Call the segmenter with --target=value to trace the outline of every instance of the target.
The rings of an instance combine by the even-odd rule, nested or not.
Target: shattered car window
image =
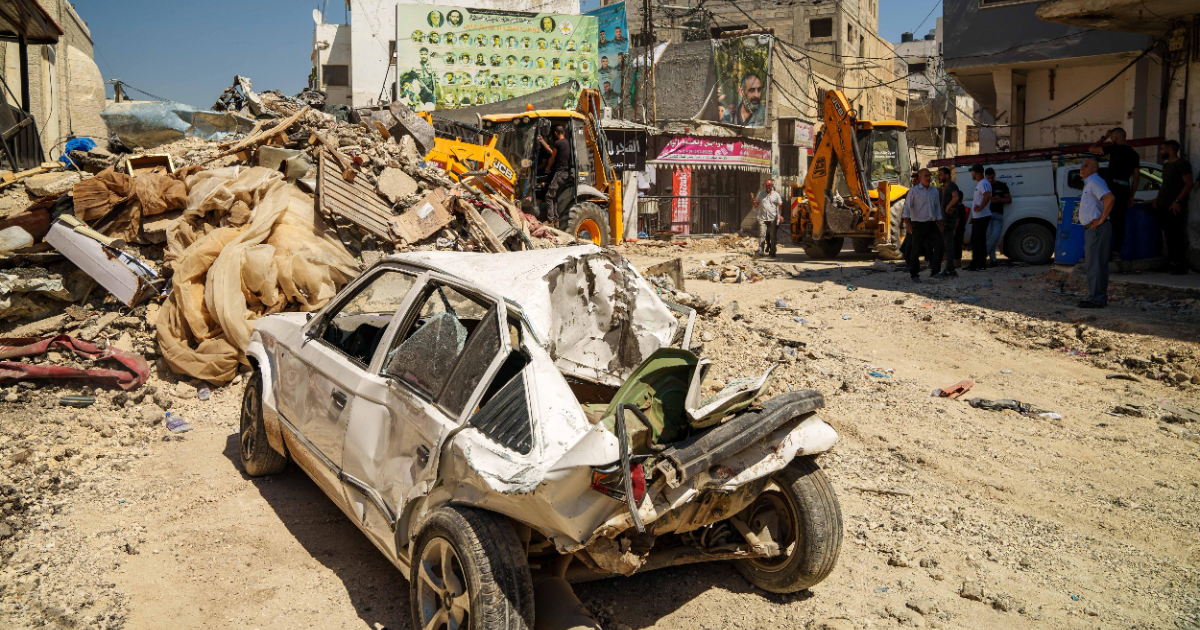
[[[385,271],[369,281],[342,307],[330,316],[320,336],[323,340],[364,366],[369,364],[393,316],[416,280],[414,276],[398,271]]]
[[[408,382],[433,395],[441,390],[470,337],[487,314],[488,306],[449,287],[437,286],[424,296],[423,301],[413,307],[419,309],[417,319],[403,335],[398,335],[387,355],[384,374]]]

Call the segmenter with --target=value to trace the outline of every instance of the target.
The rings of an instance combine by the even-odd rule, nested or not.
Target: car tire
[[[852,242],[854,253],[863,254],[871,253],[874,246],[875,239],[870,237],[853,237]]]
[[[566,224],[563,229],[576,238],[592,242],[604,248],[610,244],[610,229],[607,212],[599,206],[591,202],[582,202],[571,207],[566,218]]]
[[[416,539],[409,578],[413,628],[461,627],[476,630],[528,630],[534,628],[534,597],[531,575],[524,549],[510,523],[502,517],[473,508],[443,507],[432,513],[424,523]],[[442,620],[459,622],[438,624],[435,616],[441,616]],[[446,580],[447,568],[452,579]]]
[[[803,245],[804,252],[811,260],[829,260],[837,257],[843,247],[844,241],[844,237],[834,237],[832,238],[816,240],[809,239]]]
[[[279,453],[269,444],[263,419],[263,379],[260,370],[254,369],[245,389],[241,412],[239,443],[240,461],[245,472],[251,476],[261,476],[281,473],[287,465],[287,457]]]
[[[774,521],[772,536],[781,547],[781,555],[773,558],[735,560],[736,569],[752,584],[772,593],[791,593],[810,588],[825,579],[833,570],[840,551],[843,527],[840,507],[832,486],[812,457],[804,457],[795,459],[772,477],[773,486],[769,486],[741,515],[752,531],[760,531]],[[773,512],[776,520],[769,520]]]
[[[1004,253],[1010,259],[1017,262],[1036,264],[1047,264],[1052,260],[1055,246],[1055,232],[1047,226],[1035,223],[1025,223],[1012,229],[1004,241]]]

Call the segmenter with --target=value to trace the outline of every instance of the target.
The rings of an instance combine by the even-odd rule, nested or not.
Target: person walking
[[[952,178],[952,170],[948,167],[940,167],[938,171],[938,180],[941,187],[940,205],[942,212],[942,231],[944,255],[946,266],[940,277],[947,278],[957,276],[956,265],[961,265],[961,259],[963,231],[959,230],[960,225],[965,225],[964,209],[961,191]]]
[[[1008,185],[1002,181],[997,181],[994,168],[988,167],[985,171],[985,176],[992,188],[992,194],[990,207],[991,219],[988,225],[987,240],[987,254],[993,267],[997,265],[996,249],[1004,228],[1003,214],[1005,205],[1013,202]]]
[[[971,263],[965,270],[972,271],[984,271],[987,267],[987,254],[986,250],[988,225],[991,219],[990,206],[992,191],[990,183],[984,176],[984,167],[977,164],[970,169],[972,178],[976,183],[973,195],[973,201],[970,217],[972,233],[971,238],[972,256]]]
[[[547,143],[539,134],[538,139],[542,146],[548,153],[544,172],[551,175],[545,198],[548,208],[547,214],[549,222],[554,223],[558,220],[558,192],[571,179],[570,160],[571,148],[564,128],[560,125],[554,127],[552,131],[554,139],[552,143]]]
[[[1133,191],[1137,189],[1140,177],[1140,157],[1136,151],[1126,143],[1126,132],[1122,127],[1112,129],[1095,144],[1088,148],[1091,153],[1108,156],[1109,160],[1104,179],[1110,191],[1114,196],[1114,208],[1110,220],[1112,232],[1112,254],[1114,259],[1118,261],[1121,273],[1129,273],[1132,269],[1132,261],[1121,260],[1120,253],[1124,243],[1126,224],[1126,211],[1134,202]],[[1110,140],[1111,144],[1104,144]]]
[[[1169,272],[1174,275],[1188,274],[1187,229],[1188,196],[1194,187],[1193,171],[1190,163],[1179,155],[1180,145],[1176,140],[1168,140],[1160,146],[1160,157],[1163,161],[1162,176],[1162,184],[1153,203],[1159,229],[1165,232],[1166,237]]]
[[[1087,159],[1081,166],[1080,175],[1085,179],[1078,212],[1080,223],[1085,226],[1085,267],[1089,294],[1088,298],[1078,303],[1079,308],[1104,308],[1107,304],[1107,290],[1110,260],[1112,249],[1111,244],[1113,228],[1109,219],[1115,205],[1115,195],[1109,190],[1105,181],[1098,173],[1099,167],[1096,159]]]
[[[920,282],[919,274],[921,252],[926,251],[931,277],[937,276],[941,269],[943,242],[942,231],[943,227],[941,206],[938,191],[932,186],[930,170],[923,168],[919,171],[919,183],[908,191],[903,212],[903,221],[910,245],[907,254],[907,261],[911,278],[915,282]]]
[[[772,258],[776,257],[776,232],[782,217],[781,209],[783,201],[782,197],[774,188],[772,179],[767,179],[764,184],[764,189],[751,197],[752,202],[756,210],[756,216],[759,228],[759,243],[758,254]]]

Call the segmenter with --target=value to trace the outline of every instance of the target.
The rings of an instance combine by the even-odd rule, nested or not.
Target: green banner
[[[765,126],[770,82],[770,61],[773,36],[764,34],[756,34],[713,41],[718,93],[718,102],[721,122],[750,127],[760,127]]]
[[[399,6],[400,25],[413,25],[408,37],[397,43],[397,62],[400,100],[415,110],[451,109],[498,102],[561,84],[574,78],[586,89],[598,86],[597,17],[412,4]]]

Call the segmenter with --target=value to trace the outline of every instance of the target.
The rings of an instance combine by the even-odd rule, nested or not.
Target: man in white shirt
[[[776,257],[776,233],[778,225],[782,218],[781,209],[783,201],[781,196],[773,187],[773,180],[767,179],[763,190],[752,196],[752,202],[756,210],[760,236],[758,253],[772,258]]]
[[[970,265],[964,269],[968,271],[982,271],[986,269],[987,263],[987,229],[991,219],[990,205],[992,193],[991,183],[985,178],[984,167],[976,163],[970,170],[972,178],[976,181],[976,185],[973,196],[972,207],[969,217],[972,232],[971,239],[972,257]]]
[[[1107,291],[1112,235],[1112,226],[1108,218],[1114,206],[1115,197],[1103,179],[1098,173],[1099,168],[1096,159],[1087,159],[1081,166],[1080,175],[1085,180],[1078,213],[1080,223],[1085,226],[1085,267],[1089,293],[1089,297],[1078,304],[1079,308],[1104,308],[1107,304]]]
[[[923,168],[918,173],[918,184],[909,189],[906,198],[903,213],[903,220],[905,231],[912,242],[908,244],[908,267],[913,282],[919,282],[920,260],[921,253],[925,250],[931,277],[935,276],[940,272],[943,252],[942,223],[942,213],[939,191],[932,186],[930,170]]]

